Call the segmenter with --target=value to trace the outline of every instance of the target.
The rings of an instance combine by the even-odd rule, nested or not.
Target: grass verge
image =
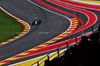
[[[0,43],[12,38],[16,36],[21,33],[24,29],[24,25],[23,25],[20,23],[16,21],[17,20],[7,14],[1,10],[0,11]]]

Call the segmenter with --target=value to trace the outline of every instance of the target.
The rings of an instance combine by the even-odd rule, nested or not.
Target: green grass
[[[24,30],[24,26],[20,23],[16,21],[17,20],[7,14],[1,10],[0,11],[0,43],[5,41],[16,36]]]

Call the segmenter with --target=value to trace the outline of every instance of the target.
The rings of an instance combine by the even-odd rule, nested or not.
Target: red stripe
[[[84,14],[88,17],[88,20],[86,24],[84,25],[86,26],[80,27],[76,30],[72,33],[74,33],[78,32],[87,28],[91,26],[96,23],[97,19],[97,16],[93,13],[89,11],[77,8],[72,7],[65,5],[61,4],[63,3],[58,3],[58,1],[56,2],[52,0],[47,0],[53,3],[62,7],[76,11],[80,12]],[[75,2],[74,4],[76,4]],[[66,3],[66,2],[65,1],[65,3]]]
[[[11,61],[13,60],[5,60],[1,62],[0,63],[5,63],[6,61],[6,63]]]
[[[8,40],[6,41],[4,42],[11,42]]]
[[[34,0],[45,6],[47,6],[47,7],[57,11],[63,13],[74,17],[79,21],[82,23],[83,26],[83,21],[78,17],[74,15],[64,11],[56,8],[43,2],[40,0]]]
[[[96,10],[100,11],[100,5],[96,5],[83,3],[73,1],[69,0],[59,0],[59,2],[62,1],[60,2],[65,2],[67,4],[73,5],[79,7],[90,9]]]

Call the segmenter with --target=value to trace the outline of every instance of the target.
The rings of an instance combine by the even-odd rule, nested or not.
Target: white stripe
[[[96,5],[100,5],[99,3],[95,3],[83,1],[77,0],[71,0],[74,1],[79,2],[87,4]]]
[[[58,13],[52,11],[40,6],[40,5],[37,4],[29,0],[28,0],[29,2],[43,9],[47,11],[55,14],[63,17],[69,19],[70,23],[70,27],[66,30],[65,33],[68,29],[69,31],[69,28],[70,28],[72,23],[71,24],[71,20],[67,17]],[[38,58],[42,57],[40,56],[41,57],[36,57]],[[62,35],[64,33],[63,31]],[[23,62],[18,62],[21,63]],[[26,52],[25,50],[24,52]],[[35,57],[34,59],[36,59]],[[61,34],[60,33],[60,35],[61,35]],[[57,35],[57,37],[58,37],[58,36]],[[56,37],[55,36],[55,38],[56,38]],[[53,37],[53,39],[54,39],[54,38]],[[52,39],[51,38],[51,40],[52,40]],[[47,42],[48,42],[48,41],[47,40]],[[44,43],[43,42],[43,44],[44,44]],[[31,47],[31,49],[32,49],[32,48]],[[30,50],[30,49],[29,48],[29,50]],[[28,50],[27,49],[27,51],[28,51]],[[22,53],[23,53],[23,52],[22,51]],[[47,54],[46,53],[46,55],[47,55]],[[16,55],[15,54],[15,56],[16,56]],[[44,54],[44,56],[45,56],[45,55]],[[32,60],[33,60],[33,59],[32,58]],[[28,59],[28,61],[29,61],[29,60]],[[25,62],[25,61],[24,60],[24,62]],[[17,62],[17,64],[18,64],[18,63]]]
[[[52,11],[54,11],[49,10],[29,0],[27,1],[47,11],[63,17],[66,18],[70,21],[70,27],[65,31],[65,32],[70,29],[69,28],[71,27],[71,24],[72,24],[71,21],[69,18],[61,14]],[[15,54],[14,56],[11,57],[9,57],[10,58],[14,57],[14,56],[16,56]],[[26,51],[28,51],[28,50],[25,51],[23,52],[22,53],[26,52]],[[17,54],[18,55],[21,54],[21,53]],[[35,47],[38,47],[39,45]],[[31,49],[33,49],[32,47]],[[6,59],[4,59],[5,61]],[[64,33],[64,32],[62,34]],[[60,34],[60,35],[62,35]],[[53,38],[53,39],[55,39]],[[57,36],[58,37],[58,36]],[[56,37],[55,38],[56,38]],[[52,39],[51,39],[52,40]],[[50,40],[49,40],[50,41]],[[48,41],[47,41],[48,42]],[[44,44],[44,43],[43,43]],[[30,49],[29,49],[30,50]],[[7,58],[8,59],[8,58]],[[2,61],[3,61],[3,60]]]
[[[72,24],[70,19],[67,17],[61,14],[55,12],[47,9],[35,3],[30,0],[28,0],[29,2],[43,9],[47,11],[55,14],[63,17],[68,19],[70,22],[70,26],[65,32],[69,30],[71,26],[71,24]],[[64,33],[63,31],[62,35]],[[61,34],[60,33],[60,35],[61,35]],[[57,37],[58,37],[58,36],[57,35]],[[55,38],[56,38],[56,37],[55,36]],[[54,39],[54,38],[53,37],[53,39]],[[52,39],[51,38],[51,40],[52,40]],[[49,39],[49,41],[50,41],[50,40]],[[47,42],[48,42],[48,41],[47,40]],[[46,43],[46,42],[45,41],[45,43]],[[44,43],[43,42],[43,44],[44,44]],[[41,43],[41,45],[42,45],[42,44]]]

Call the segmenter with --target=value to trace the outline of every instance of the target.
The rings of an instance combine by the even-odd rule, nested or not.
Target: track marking
[[[57,41],[57,40],[59,40],[59,37],[60,37],[61,40],[63,37],[65,37],[69,34],[74,30],[70,29],[71,27],[70,27],[69,30],[63,33],[64,35],[63,36],[61,35],[55,38],[55,40],[53,39],[51,41],[45,43],[46,43],[41,45],[35,48],[34,48],[27,51],[26,51],[27,52],[21,53],[17,55],[7,59],[0,62],[0,65],[2,65],[4,63],[4,64],[10,62],[10,61],[14,61],[14,60],[20,59],[20,58],[27,57],[27,56],[33,55],[33,52],[34,52],[48,45],[48,44],[55,42],[55,40]],[[77,27],[78,24],[78,22],[77,22],[77,25],[74,25],[74,24],[76,24],[76,23],[74,23],[74,20],[76,20],[75,18],[70,19],[72,20],[72,23],[73,25],[70,26],[76,26],[74,29]],[[69,32],[71,32],[69,33]],[[47,43],[49,43],[47,44]],[[74,23],[74,24],[73,23]]]
[[[7,66],[30,66],[35,63],[36,61],[38,61],[39,59],[43,58],[44,56],[45,58],[38,63],[44,62],[47,59],[47,57],[45,57],[45,56],[49,54],[47,54],[42,56],[40,56],[36,58],[31,59],[24,61],[23,62],[15,63],[15,64],[12,64]],[[50,60],[54,59],[55,57],[57,57],[58,54],[57,54],[57,52],[54,52],[50,54],[49,57],[51,57]],[[61,55],[60,56],[64,55],[63,52],[68,49],[64,49],[60,51],[60,53]],[[55,55],[53,57],[51,57],[54,53]],[[32,66],[37,66],[37,64]],[[41,66],[44,65],[44,63],[42,65],[39,66]],[[55,53],[56,53],[56,54]],[[62,54],[61,53],[62,53]]]
[[[2,65],[5,64],[5,61],[7,63],[14,60],[16,60],[27,56],[33,55],[32,52],[39,50],[39,49],[43,48],[44,46],[41,47],[41,46],[39,46],[35,48],[33,48],[27,51],[23,52],[23,53],[29,53],[25,55],[21,55],[22,53],[19,54],[12,57],[10,57],[11,60],[8,60],[10,58],[6,59],[0,62],[0,65]],[[71,22],[71,20],[67,17],[57,13],[55,13],[56,12],[51,11],[34,3],[36,5],[39,7],[43,9],[53,13],[56,14],[68,19],[69,19],[70,21]],[[69,30],[69,31],[72,31],[72,30],[70,30],[70,27],[71,27],[72,23],[71,23],[70,27],[65,32]],[[47,46],[47,44],[49,44],[49,43],[46,43],[42,45],[44,45]],[[76,18],[73,19],[72,21],[75,20]],[[17,59],[12,59],[17,57]],[[58,37],[56,37],[58,40],[59,36]],[[62,33],[63,34],[64,32]],[[60,38],[61,39],[62,37]],[[29,0],[28,1],[29,1]],[[33,3],[33,2],[32,3]],[[45,44],[46,44],[46,45]]]
[[[92,33],[92,31],[88,33],[87,32],[86,36]],[[82,39],[78,37],[82,37],[81,36],[77,37],[80,39],[77,40],[80,41]],[[60,42],[63,43],[67,41],[62,41],[64,42]],[[69,45],[72,45],[73,43],[71,44]],[[58,45],[57,43],[56,47]],[[70,41],[69,43],[71,43]],[[74,41],[74,43],[74,45],[75,43]],[[28,61],[30,61],[29,59]],[[22,63],[21,61],[20,63]],[[72,39],[72,41],[73,41],[73,40]],[[60,46],[61,46],[61,45],[60,44]],[[38,60],[37,59],[37,61],[38,61]]]
[[[77,8],[72,7],[65,5],[65,4],[69,1],[65,0],[57,0],[56,2],[53,0],[47,0],[62,7],[65,8],[77,11],[86,15],[88,19],[87,23],[82,27],[80,27],[72,33],[75,33],[81,31],[91,26],[96,23],[97,19],[98,19],[96,14],[92,12],[85,10]],[[59,1],[62,1],[64,3],[66,3],[64,4],[60,3]],[[69,4],[69,3],[68,2],[68,4]]]
[[[85,3],[89,4],[100,5],[100,1],[92,0],[71,0],[73,1]]]
[[[75,1],[71,0],[65,0],[68,2],[64,3],[67,4],[75,6],[82,8],[90,9],[100,11],[100,4],[98,5],[93,4],[95,3],[90,4],[88,1],[87,3],[83,2]],[[58,1],[62,3],[62,1],[66,1],[64,0],[60,0]]]
[[[31,0],[28,0],[31,3],[39,7],[39,8],[41,8],[49,12],[54,13],[54,14],[64,17],[64,18],[67,18],[70,21],[70,27],[65,32],[70,29],[71,26],[71,20],[67,17],[63,15],[47,9],[33,2]],[[45,43],[45,44],[49,44],[49,43]],[[46,42],[49,42],[50,40]],[[62,33],[63,34],[64,32]],[[61,38],[58,38],[61,39]],[[61,35],[61,34],[60,35]],[[57,36],[58,37],[58,36]],[[56,38],[56,37],[55,38]],[[54,39],[54,38],[53,39]],[[52,39],[51,39],[52,40]],[[43,43],[44,44],[44,43]]]
[[[0,62],[0,65],[7,63],[11,61],[19,59],[23,57],[23,56],[26,57],[30,55],[33,55],[33,52],[38,50],[46,46],[47,46],[47,44],[43,44],[35,48],[29,50],[25,52],[12,57],[7,59]],[[58,40],[59,37],[62,37],[60,39],[64,37],[67,35],[69,34],[68,33],[70,32],[66,33],[68,32],[62,34],[66,34],[66,35],[63,36],[62,35],[57,37],[58,38],[54,38]],[[50,42],[46,42],[49,43],[56,42],[54,41],[48,41]],[[67,31],[73,32],[71,31],[74,31],[70,29]],[[75,20],[75,19],[74,18],[74,20]],[[75,28],[76,28],[76,27],[75,26]]]
[[[62,35],[61,34],[61,36],[62,36]]]

